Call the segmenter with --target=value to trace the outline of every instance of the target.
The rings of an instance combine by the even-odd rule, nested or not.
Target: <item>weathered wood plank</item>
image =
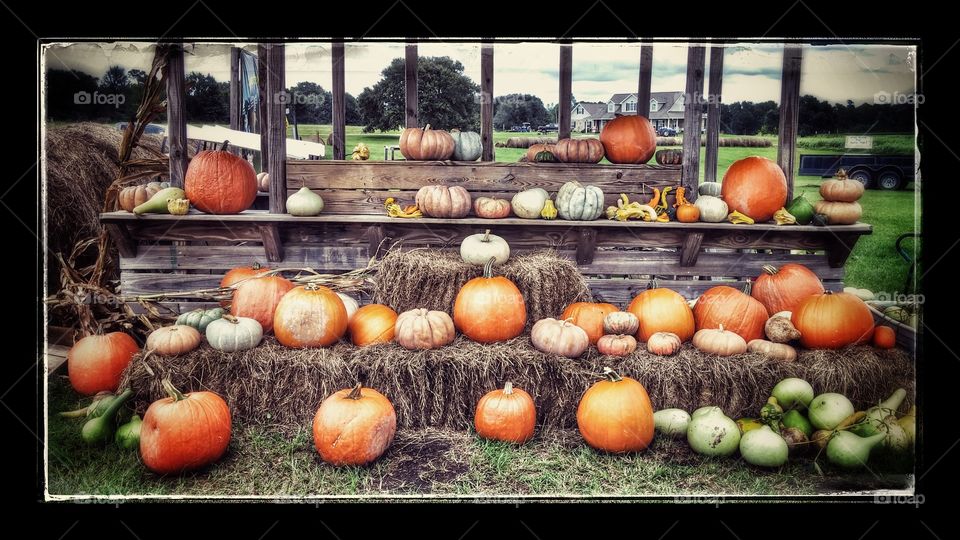
[[[272,266],[262,246],[254,245],[210,246],[194,246],[156,245],[148,252],[131,257],[120,257],[120,268],[125,271],[136,270],[207,270],[223,272],[238,266],[248,266],[256,262],[264,266]],[[322,272],[333,271],[346,271],[366,266],[369,259],[367,246],[344,246],[331,241],[331,245],[283,245],[283,266],[299,266],[310,267]]]
[[[690,189],[690,200],[695,201],[697,194],[696,188],[699,184],[700,125],[702,120],[702,116],[705,56],[705,47],[698,45],[689,45],[688,51],[685,94],[684,99],[683,166],[683,182],[695,189]]]
[[[579,228],[580,237],[577,244],[576,262],[580,265],[588,265],[593,261],[596,248],[597,230],[592,228]]]
[[[783,170],[787,181],[787,201],[792,200],[794,187],[795,153],[798,131],[802,53],[802,46],[798,44],[789,44],[784,46],[781,83],[777,161]]]
[[[704,233],[700,232],[692,232],[687,234],[680,249],[680,265],[684,267],[691,267],[696,265],[701,250],[701,246],[704,238]]]
[[[267,95],[266,81],[267,77],[267,62],[266,64],[267,50],[265,44],[258,44],[257,51],[258,87],[258,125],[260,136],[260,165],[261,171],[266,171],[269,158],[269,142],[268,131],[266,128],[268,120],[268,104],[264,101]]]
[[[569,138],[571,133],[572,91],[572,45],[567,44],[560,45],[559,68],[558,134],[558,139]]]
[[[48,375],[54,372],[66,363],[68,354],[70,347],[52,344],[46,344],[45,357],[47,372]]]
[[[716,182],[719,147],[720,120],[724,55],[725,49],[723,45],[711,45],[707,111],[707,120],[705,149],[704,182]]]
[[[409,128],[414,127],[418,127],[418,84],[417,80],[418,64],[418,52],[416,43],[408,43],[405,48],[405,67],[404,71],[405,91],[405,127]]]
[[[127,227],[123,225],[108,223],[103,226],[116,246],[121,257],[134,257],[137,253],[137,246],[130,233]]]
[[[171,46],[167,60],[166,73],[167,117],[167,138],[169,142],[169,180],[172,187],[183,187],[188,158],[187,153],[187,145],[185,107],[185,79],[184,52],[181,45],[176,44]]]
[[[334,42],[332,46],[331,60],[332,64],[332,102],[333,146],[333,160],[345,160],[346,145],[345,140],[345,47],[343,42]]]
[[[651,97],[652,64],[653,60],[653,48],[652,44],[641,44],[640,51],[639,77],[638,81],[637,104],[637,114],[649,119],[649,105]]]
[[[268,154],[266,169],[270,177],[270,213],[284,214],[287,195],[286,166],[286,127],[285,106],[288,101],[286,97],[284,44],[280,43],[266,44],[266,97],[262,93],[260,98],[267,108],[267,122],[266,126]]]
[[[120,283],[120,291],[125,295],[151,294],[176,291],[186,291],[219,287],[222,274],[189,274],[121,272]]]
[[[241,103],[242,97],[240,83],[240,74],[239,65],[241,56],[239,47],[231,47],[229,59],[230,63],[229,98],[229,118],[231,130],[240,130]]]
[[[283,248],[281,239],[279,233],[279,226],[276,224],[258,224],[258,226],[262,241],[264,251],[269,262],[278,262],[283,260]]]
[[[383,244],[386,234],[384,226],[381,224],[376,224],[369,226],[366,233],[368,242],[368,253],[373,257],[378,256],[380,249]]]
[[[177,221],[178,222],[162,222],[129,224],[129,231],[132,238],[141,241],[140,250],[150,249],[152,244],[157,241],[224,241],[228,242],[247,241],[261,242],[259,230],[254,223],[221,223]]]
[[[492,44],[483,44],[481,48],[481,105],[480,109],[481,123],[480,130],[482,146],[481,160],[487,162],[494,161],[495,151],[493,137],[494,130],[493,121],[494,105],[493,101],[494,95],[494,49]]]

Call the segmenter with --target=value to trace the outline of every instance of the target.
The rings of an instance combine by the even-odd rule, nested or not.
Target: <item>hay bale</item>
[[[482,274],[482,268],[463,262],[457,253],[433,249],[415,249],[411,250],[391,249],[379,263],[373,300],[386,305],[399,312],[422,307],[451,313],[458,290],[469,280]],[[590,299],[589,287],[573,261],[559,256],[554,251],[544,250],[512,257],[506,264],[496,267],[496,271],[514,282],[524,296],[528,318],[528,328],[539,319],[559,316],[569,303]]]
[[[558,139],[551,137],[509,137],[506,142],[505,146],[509,148],[522,148],[520,149],[528,148],[535,144],[556,144]]]

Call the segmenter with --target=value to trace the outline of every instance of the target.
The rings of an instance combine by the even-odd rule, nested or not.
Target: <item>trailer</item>
[[[801,154],[799,174],[826,178],[834,176],[839,169],[846,170],[849,178],[862,182],[866,188],[871,189],[875,188],[887,190],[893,190],[904,189],[910,181],[914,180],[915,170],[915,163],[914,156],[910,155],[841,154]]]

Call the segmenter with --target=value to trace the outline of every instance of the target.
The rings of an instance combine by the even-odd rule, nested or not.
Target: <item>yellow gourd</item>
[[[543,219],[550,220],[556,219],[558,212],[552,200],[547,199],[540,213],[540,214]]]

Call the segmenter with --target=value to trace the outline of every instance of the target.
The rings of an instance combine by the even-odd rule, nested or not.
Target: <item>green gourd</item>
[[[848,431],[838,431],[830,438],[826,448],[826,453],[829,461],[838,466],[851,469],[864,467],[868,461],[872,448],[885,439],[885,434],[881,433],[868,437],[861,437]]]
[[[553,153],[544,149],[543,151],[537,152],[534,157],[534,162],[543,163],[558,163],[559,161]]]
[[[813,221],[815,212],[812,204],[807,200],[802,192],[798,196],[793,199],[786,208],[787,211],[796,218],[797,223],[801,225],[805,225],[809,224]]]
[[[133,209],[133,213],[137,215],[141,215],[145,213],[169,214],[168,201],[172,199],[185,199],[186,197],[184,190],[176,187],[169,187],[159,191],[153,195],[150,199]]]
[[[91,445],[106,442],[113,434],[113,428],[116,414],[127,400],[132,396],[132,390],[128,388],[121,394],[115,398],[101,416],[88,420],[83,427],[81,433],[82,438],[86,443]]]
[[[207,325],[216,320],[221,318],[225,312],[223,308],[218,307],[206,310],[202,309],[194,310],[180,315],[177,319],[175,324],[190,326],[196,329],[200,332],[205,332]]]
[[[142,423],[142,418],[138,415],[133,415],[130,421],[118,428],[115,437],[115,441],[120,448],[130,450],[130,449],[139,448],[140,434]]]

